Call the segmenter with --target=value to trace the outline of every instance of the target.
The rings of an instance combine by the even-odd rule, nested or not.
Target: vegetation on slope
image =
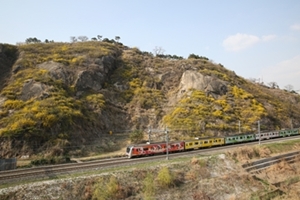
[[[87,43],[76,43],[72,44],[62,43],[50,43],[44,44],[40,43],[21,45],[18,47],[21,55],[15,65],[21,68],[17,73],[13,74],[9,83],[0,93],[6,99],[2,105],[0,111],[0,136],[6,138],[18,138],[32,145],[33,148],[38,148],[46,143],[49,146],[54,146],[60,143],[68,144],[70,139],[73,137],[72,130],[77,129],[79,125],[97,124],[96,111],[101,111],[105,106],[105,99],[102,94],[91,91],[87,91],[79,98],[75,95],[74,86],[64,84],[59,80],[53,80],[49,75],[48,70],[36,68],[37,65],[47,61],[53,61],[63,63],[66,68],[74,68],[88,65],[91,59],[107,55],[118,55],[119,48],[109,43],[85,42]],[[20,100],[23,85],[29,80],[44,84],[50,88],[46,98],[32,98],[28,100]]]
[[[26,143],[28,149],[31,144],[34,153],[41,147],[58,145],[63,149],[63,153],[67,153],[66,149],[77,148],[74,142],[81,143],[98,139],[94,135],[100,135],[114,129],[114,133],[123,131],[119,128],[122,123],[123,130],[137,130],[141,132],[149,126],[162,128],[166,126],[177,134],[171,134],[173,140],[181,137],[221,135],[237,133],[239,129],[238,123],[240,122],[242,132],[254,132],[257,126],[257,121],[261,121],[261,130],[268,130],[289,128],[291,119],[295,127],[300,125],[300,99],[299,95],[253,83],[240,77],[220,64],[215,64],[207,58],[193,54],[187,59],[177,56],[156,56],[148,52],[143,52],[136,48],[128,48],[119,43],[92,41],[86,42],[64,43],[44,43],[24,44],[7,51],[11,57],[17,55],[16,49],[18,49],[19,56],[17,61],[13,60],[15,70],[12,74],[7,85],[1,90],[1,97],[3,102],[0,106],[0,137],[20,141],[14,149],[22,149]],[[38,67],[38,65],[50,61],[62,63],[65,68],[77,72],[92,67],[95,59],[100,59],[106,56],[111,56],[117,60],[115,70],[110,73],[102,87],[101,91],[85,90],[78,95],[74,83],[66,84],[61,80],[54,79],[50,76],[49,71]],[[226,82],[227,86],[227,94],[214,97],[202,91],[192,88],[177,100],[180,80],[186,69]],[[48,88],[48,95],[42,98],[21,99],[23,85],[30,80],[42,84]],[[3,65],[8,65],[6,61]]]
[[[180,100],[178,106],[169,114],[165,115],[164,121],[171,129],[180,130],[180,129],[186,131],[191,136],[199,136],[200,134],[207,135],[213,135],[213,131],[217,131],[236,133],[239,128],[237,122],[240,121],[243,125],[243,131],[251,131],[255,123],[266,115],[266,111],[261,103],[258,102],[253,96],[242,89],[235,86],[229,88],[228,94],[216,99],[206,95],[203,91],[191,90],[191,95],[186,96]]]

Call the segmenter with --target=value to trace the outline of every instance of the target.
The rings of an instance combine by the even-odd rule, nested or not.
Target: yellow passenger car
[[[219,146],[224,145],[224,138],[218,137],[214,137],[216,138],[198,138],[190,140],[183,141],[185,142],[185,150],[190,150],[204,148],[215,146]]]

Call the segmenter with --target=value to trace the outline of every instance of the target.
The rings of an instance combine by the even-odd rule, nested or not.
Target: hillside
[[[216,64],[204,57],[196,57],[185,59],[177,56],[157,55],[134,48],[130,48],[120,43],[90,41],[73,43],[41,43],[25,44],[16,46],[4,44],[0,44],[0,142],[1,148],[0,157],[45,155],[50,157],[63,155],[78,156],[92,152],[97,153],[102,153],[123,148],[132,132],[137,131],[146,133],[149,126],[160,129],[168,127],[171,139],[181,139],[197,136],[225,135],[239,133],[239,123],[241,132],[252,132],[256,131],[258,119],[261,125],[261,131],[274,130],[300,126],[300,94],[278,89],[273,89],[261,84],[254,83],[237,75],[220,64]],[[160,140],[160,135],[153,133],[152,138]]]

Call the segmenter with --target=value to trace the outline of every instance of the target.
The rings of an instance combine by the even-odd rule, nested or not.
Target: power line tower
[[[164,130],[156,129],[152,129],[152,128],[150,125],[147,132],[148,132],[148,143],[151,144],[151,134],[154,133],[163,133],[158,136],[160,136],[164,134],[165,135],[164,139],[165,137],[166,145],[166,160],[169,160],[169,131],[166,126]]]

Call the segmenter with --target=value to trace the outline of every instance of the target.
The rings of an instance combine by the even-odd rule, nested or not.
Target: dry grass
[[[271,155],[271,151],[265,146],[256,146],[252,147],[242,147],[236,148],[227,152],[227,155],[232,158],[237,161],[235,162],[244,163],[250,161],[248,160],[263,158],[270,157]]]

